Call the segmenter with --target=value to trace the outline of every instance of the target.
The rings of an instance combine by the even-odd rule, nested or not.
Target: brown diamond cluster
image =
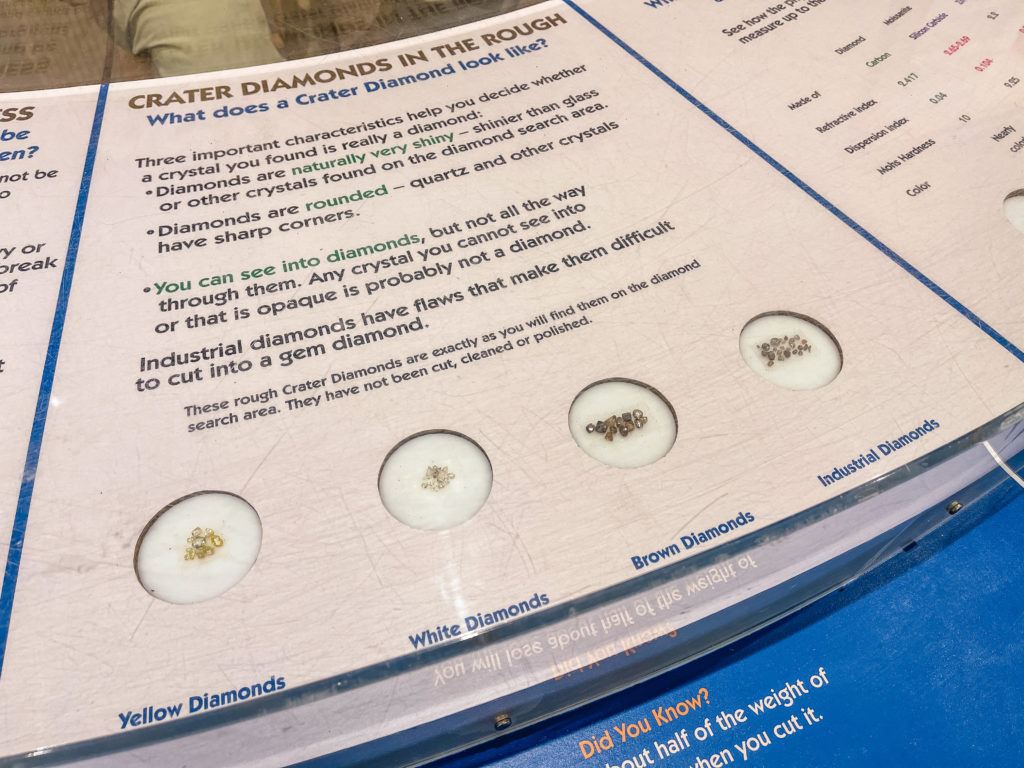
[[[588,424],[585,429],[589,433],[602,434],[607,441],[612,442],[616,434],[622,437],[626,437],[636,429],[642,429],[649,419],[639,408],[629,412],[624,412],[620,415],[613,415],[603,420]]]

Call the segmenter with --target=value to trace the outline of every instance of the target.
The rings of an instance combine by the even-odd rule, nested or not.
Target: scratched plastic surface
[[[812,144],[800,144],[800,152],[786,157],[795,143],[780,139],[758,122],[767,111],[735,101],[745,98],[748,90],[727,81],[731,70],[740,71],[740,60],[729,60],[729,66],[720,63],[699,74],[687,57],[699,41],[685,50],[678,49],[676,37],[667,42],[665,35],[651,34],[651,25],[668,16],[643,15],[643,25],[625,25],[626,15],[618,13],[620,6],[599,0],[582,4],[600,16],[600,21],[581,14],[573,2],[557,8],[567,19],[558,45],[535,50],[535,59],[550,60],[541,56],[564,56],[551,62],[551,71],[575,64],[568,56],[583,56],[594,51],[596,59],[602,63],[614,62],[606,71],[593,66],[588,76],[606,78],[599,81],[602,97],[612,101],[628,95],[637,97],[632,104],[633,115],[614,115],[621,125],[614,124],[615,137],[627,134],[632,127],[625,118],[642,112],[646,134],[640,137],[633,135],[623,145],[607,144],[605,146],[628,147],[610,161],[608,152],[587,157],[589,162],[579,162],[568,173],[583,174],[591,191],[587,203],[599,216],[625,231],[653,213],[640,207],[643,195],[632,196],[631,204],[639,202],[636,210],[626,211],[624,200],[608,198],[609,190],[636,183],[641,173],[650,173],[658,162],[630,169],[619,158],[640,156],[658,144],[649,140],[655,131],[663,131],[657,141],[662,141],[667,153],[673,153],[672,173],[676,167],[688,167],[690,176],[683,181],[689,183],[696,168],[708,159],[700,157],[713,145],[717,156],[735,165],[724,171],[716,168],[716,176],[698,190],[690,190],[690,199],[680,189],[669,205],[686,211],[677,214],[680,218],[691,216],[709,225],[693,225],[693,237],[710,237],[711,231],[721,246],[733,239],[742,239],[742,255],[738,248],[732,256],[736,265],[750,267],[742,275],[762,274],[762,280],[737,293],[722,292],[717,303],[707,303],[707,314],[715,317],[726,314],[735,303],[758,295],[758,301],[774,300],[792,286],[810,286],[817,279],[822,287],[813,287],[818,297],[824,297],[824,304],[836,304],[857,321],[846,323],[848,329],[858,329],[865,338],[844,337],[857,350],[861,361],[869,358],[877,363],[886,356],[870,357],[867,350],[892,352],[887,356],[899,359],[887,378],[909,388],[908,382],[921,385],[911,395],[891,396],[878,384],[862,385],[859,397],[852,396],[841,406],[850,410],[850,422],[870,414],[882,419],[889,411],[916,407],[916,402],[946,398],[949,417],[943,416],[944,427],[950,430],[947,418],[969,420],[971,423],[957,425],[956,440],[944,437],[928,447],[934,452],[915,456],[914,462],[893,461],[888,472],[870,476],[872,480],[861,486],[856,481],[827,490],[827,494],[846,492],[813,506],[777,504],[779,515],[792,513],[794,517],[776,522],[756,536],[728,542],[720,548],[699,551],[692,561],[674,562],[662,569],[647,569],[638,575],[630,570],[613,578],[622,582],[601,590],[564,589],[564,600],[549,612],[528,616],[528,621],[510,623],[487,633],[445,646],[438,641],[437,646],[417,654],[406,647],[358,669],[323,667],[314,677],[303,678],[303,684],[256,702],[169,724],[93,738],[69,738],[66,743],[59,735],[47,739],[38,753],[0,758],[0,765],[65,765],[108,767],[134,764],[161,766],[173,761],[189,766],[264,766],[302,763],[313,755],[329,754],[323,765],[394,766],[412,764],[495,735],[495,718],[507,708],[513,715],[513,728],[538,721],[560,710],[572,708],[685,661],[781,617],[787,612],[816,598],[842,582],[855,577],[944,521],[948,504],[955,498],[968,504],[1008,477],[995,463],[995,452],[990,457],[982,441],[990,439],[1001,453],[1005,444],[1013,450],[1002,453],[1006,458],[1019,451],[1021,408],[1007,410],[1020,401],[1019,389],[1004,382],[1017,371],[1010,352],[1020,357],[1020,350],[1013,346],[1014,333],[1021,333],[1019,302],[1009,290],[1020,271],[999,260],[1007,254],[1003,246],[1009,236],[993,225],[988,255],[996,265],[992,270],[979,270],[970,281],[941,280],[942,288],[932,283],[926,274],[916,273],[915,268],[900,263],[903,254],[930,274],[935,269],[953,268],[935,255],[943,253],[942,248],[918,247],[920,243],[900,244],[887,233],[882,244],[873,236],[893,221],[904,222],[921,210],[908,208],[924,200],[926,204],[947,190],[946,179],[930,164],[932,144],[921,143],[906,153],[905,159],[877,172],[879,178],[897,183],[895,172],[903,162],[916,173],[917,168],[931,168],[927,181],[925,175],[907,182],[905,194],[898,188],[900,207],[895,217],[890,210],[872,211],[872,205],[881,206],[882,196],[861,196],[870,199],[870,205],[861,205],[863,200],[852,200],[861,207],[853,210],[858,220],[846,218],[832,201],[846,201],[845,190],[856,185],[821,186],[819,190],[807,188],[804,180],[769,156],[767,166],[761,164],[767,158],[758,141],[775,153],[808,180],[825,164],[798,167],[811,154],[841,134],[840,123],[824,122],[839,113],[837,109],[815,121],[822,124],[816,135],[826,137]],[[233,68],[257,68],[292,59],[310,57],[443,30],[535,3],[496,0],[365,0],[361,2],[306,3],[246,0],[211,4],[207,0],[181,1],[176,5],[173,24],[160,12],[168,8],[156,2],[139,11],[136,3],[68,4],[47,0],[32,4],[0,1],[0,30],[9,29],[11,44],[0,40],[0,91],[31,91],[33,89],[165,77]],[[566,647],[557,649],[565,653],[553,653],[508,672],[508,678],[478,676],[443,688],[444,695],[438,695],[437,680],[475,659],[505,652],[524,660],[523,649],[559,633],[569,636],[592,623],[614,622],[612,617],[626,615],[635,601],[665,599],[665,589],[679,588],[723,562],[744,562],[743,558],[764,555],[761,572],[764,580],[735,581],[735,601],[696,598],[687,606],[665,611],[665,617],[617,638],[614,653],[594,642],[588,647],[585,636],[575,659]],[[836,256],[832,264],[815,261],[815,255],[797,250],[793,263],[777,262],[774,273],[767,272],[775,253],[764,250],[763,259],[748,256],[767,241],[768,227],[736,236],[736,226],[725,217],[719,219],[737,189],[724,186],[756,170],[770,169],[771,179],[752,176],[759,185],[756,189],[753,184],[745,187],[762,191],[761,199],[770,199],[777,210],[765,210],[764,221],[776,214],[783,222],[779,226],[791,233],[809,221],[818,221],[820,238],[814,249],[819,254],[833,255],[829,248],[850,256]],[[98,173],[89,212],[97,217],[86,227],[84,253],[75,298],[79,309],[101,294],[80,289],[91,273],[99,273],[104,287],[110,275],[115,275],[110,284],[124,289],[113,281],[120,280],[119,269],[101,269],[96,265],[103,250],[88,242],[98,231],[117,230],[111,238],[120,245],[129,245],[124,251],[133,255],[141,243],[153,244],[141,236],[142,217],[125,214],[119,224],[110,224],[140,201],[119,197],[132,184],[144,183],[136,179],[138,168],[126,175],[124,184],[113,183],[118,174],[112,171]],[[947,115],[952,126],[936,130],[938,137],[954,139],[938,145],[943,147],[960,139],[961,134],[953,132],[970,130],[979,135],[987,152],[1004,152],[1010,157],[1011,147],[1019,145],[1016,129],[1012,125],[989,131],[985,120],[998,118],[1001,126],[1006,104],[997,109],[992,104],[972,104],[973,117],[965,113],[959,121],[954,115]],[[106,143],[99,152],[98,167],[112,167],[122,147],[138,137],[121,104],[115,104],[119,86],[112,87],[112,103],[103,129]],[[1011,338],[1011,342],[971,315],[970,310],[943,292],[945,288],[960,296],[964,288],[1005,269],[998,282],[1002,293],[993,290],[981,298],[982,309],[992,306],[992,315],[1002,318],[994,324]],[[63,132],[75,126],[87,129],[94,114],[97,128],[103,122],[102,109],[79,93],[73,121],[69,118],[66,126],[37,119],[31,126],[34,135],[46,138],[39,142],[50,152]],[[867,61],[861,68],[872,77],[887,77],[881,67],[897,63],[879,50],[861,55],[869,47],[864,39],[843,40],[831,62]],[[792,93],[771,93],[772,103],[787,120],[803,120],[813,113],[813,102],[822,95],[809,87],[794,87]],[[1020,79],[1001,72],[1012,53],[1020,58],[1018,48],[1013,47],[995,63],[979,54],[970,76],[999,75],[996,92],[1018,99]],[[103,712],[105,728],[116,722],[110,717],[118,708],[136,713],[129,705],[147,713],[163,700],[165,682],[154,676],[154,693],[144,699],[140,695],[115,706],[108,702],[92,714]],[[844,449],[840,458],[825,454],[842,436],[839,431],[820,439],[821,466],[808,476],[817,494],[829,479],[841,483],[845,480],[837,467],[838,478],[826,476],[835,463],[850,453]],[[962,62],[986,40],[976,34],[950,36],[948,47],[936,49],[941,61]],[[650,312],[658,316],[681,315],[715,292],[677,287],[672,302],[680,306]],[[51,572],[70,573],[76,564],[58,550],[46,551],[33,562],[43,571],[37,584],[43,584]],[[899,69],[900,77],[887,83],[887,98],[893,98],[892,92],[921,95],[910,89],[921,86],[923,75]],[[61,415],[73,412],[75,392],[69,387],[52,398],[53,424],[51,431],[58,428]],[[914,121],[899,119],[897,114],[887,115],[885,123],[900,142],[909,131],[928,124],[914,113]],[[502,180],[516,193],[529,187],[531,196],[542,173],[523,173]],[[768,31],[752,36],[751,45],[778,40],[780,28],[751,12],[752,26],[766,23]],[[933,106],[948,112],[953,96],[935,90],[931,99],[913,101],[915,111]],[[580,676],[574,660],[590,653],[601,662],[600,671],[591,677]],[[899,322],[877,331],[868,324],[900,301]],[[700,410],[707,413],[722,403],[699,402],[699,408],[687,410],[692,404],[686,401],[678,403],[683,420],[690,426]],[[678,489],[649,507],[687,506],[690,488]],[[715,273],[716,259],[721,263],[721,251],[710,248],[699,256],[703,262],[699,274]],[[1000,208],[1010,187],[986,175],[987,186],[1000,186],[987,215]],[[657,355],[636,354],[634,343],[601,347],[627,350],[625,356],[653,365]],[[617,573],[611,567],[628,565],[629,557],[608,557],[600,562],[601,577]],[[679,440],[680,455],[701,460],[700,441]],[[302,630],[301,621],[289,625],[285,620],[272,623],[292,643]],[[615,535],[607,538],[621,543],[631,537],[621,536],[636,519],[615,518]],[[891,272],[883,271],[896,265],[901,270],[899,277],[910,284],[897,298],[887,294],[898,282]],[[972,378],[957,365],[966,359],[979,360],[979,369],[986,374]],[[68,336],[71,339],[62,354],[73,360],[75,333],[83,324],[69,324]],[[785,487],[795,486],[792,467],[777,472],[775,478]],[[631,317],[619,327],[647,329],[650,318]],[[841,552],[851,531],[879,524],[856,541],[851,537],[848,552]],[[834,178],[813,178],[815,187],[836,180],[848,168],[837,161]],[[751,389],[729,400],[729,411],[738,410],[741,399],[755,400]],[[20,648],[12,654],[11,671],[35,648]],[[860,94],[850,103],[861,103],[864,109],[850,113],[870,119],[883,111],[870,113]],[[834,279],[845,264],[856,263],[856,273],[845,280]],[[696,89],[722,113],[714,112],[679,83]],[[400,105],[419,110],[426,102],[427,95],[410,96],[410,103]],[[465,200],[437,195],[445,212]],[[734,339],[709,325],[705,338],[720,336],[734,348]],[[486,574],[493,574],[489,566],[464,580],[480,585]],[[600,23],[616,26],[623,22],[623,34],[629,41],[620,39]],[[50,594],[18,606],[26,610],[48,602]],[[554,161],[541,168],[555,154],[531,167],[548,173],[557,166]],[[46,680],[46,673],[57,674],[54,668],[40,672],[36,679],[29,675],[19,679],[30,682]],[[859,163],[865,156],[872,140],[850,154]],[[62,178],[71,178],[82,162],[68,162]],[[686,366],[700,365],[700,349],[684,359]],[[786,420],[787,428],[812,430],[813,425]],[[580,514],[580,507],[559,511],[561,520]],[[79,371],[92,372],[91,358],[79,360]],[[892,330],[903,321],[914,333],[902,335]],[[382,649],[371,641],[352,642],[361,649]],[[49,546],[60,538],[55,534],[34,539]],[[570,101],[575,109],[582,90],[573,86]],[[581,349],[580,359],[592,359],[594,345]],[[91,312],[89,322],[98,329],[102,312]],[[70,624],[61,630],[72,636],[84,629]],[[1007,215],[1019,223],[1019,212],[1013,202]],[[407,221],[427,206],[407,208]],[[795,450],[801,449],[815,440],[795,439]],[[34,584],[27,578],[19,588],[28,595]],[[760,440],[746,439],[747,446],[756,454]],[[794,280],[786,279],[794,262],[800,267]],[[489,419],[503,405],[487,403]],[[707,462],[709,471],[721,469],[727,462]],[[288,662],[315,656],[315,653],[296,653]],[[3,730],[14,731],[0,718],[0,743],[4,740]],[[491,70],[497,79],[512,77],[498,68]],[[437,87],[447,97],[454,87],[446,83]],[[742,135],[722,114],[751,135],[753,140]],[[713,140],[699,130],[713,130],[722,143]],[[958,216],[956,209],[946,208],[941,218]],[[742,488],[742,477],[732,490],[751,493],[751,488]],[[668,472],[660,479],[668,489],[673,479]],[[757,88],[755,95],[768,99],[768,88]],[[658,204],[657,218],[668,216],[665,206]],[[735,449],[728,450],[730,465],[738,461]],[[181,128],[182,144],[195,139]],[[755,493],[743,500],[752,503],[764,501]],[[649,60],[630,48],[631,44],[642,47]],[[586,153],[601,145],[599,139],[587,144]],[[354,632],[356,622],[344,628],[338,635]],[[946,346],[936,352],[931,346],[938,339]],[[129,286],[133,296],[138,299],[140,285]],[[593,506],[586,507],[592,524],[596,516]],[[35,513],[34,524],[39,525],[45,512]],[[264,125],[260,130],[283,130],[280,126]],[[630,495],[641,491],[623,482]],[[61,102],[71,116],[71,99]],[[60,664],[68,664],[72,654],[57,659]],[[471,411],[465,399],[459,400],[463,411]],[[313,646],[326,652],[331,642]],[[242,652],[254,655],[253,646],[242,647]],[[78,344],[89,351],[102,345]],[[857,252],[844,238],[856,239]],[[749,467],[757,468],[762,460],[748,461]],[[152,615],[145,629],[154,633]],[[786,431],[773,423],[772,434]],[[184,655],[195,648],[175,647]],[[645,543],[638,553],[654,551]],[[196,83],[207,83],[215,78],[197,78]],[[112,690],[108,681],[103,681],[103,692]],[[683,238],[678,246],[684,250],[690,247]],[[562,414],[549,421],[562,425]],[[29,223],[31,216],[23,216],[18,224]],[[345,722],[348,728],[339,730],[335,723]],[[742,264],[742,257],[761,262]],[[925,227],[903,227],[924,233]],[[653,494],[653,482],[642,489]],[[156,142],[148,147],[155,152],[161,147]],[[662,188],[662,182],[652,183],[648,188]],[[866,232],[860,224],[867,221],[871,232]],[[281,477],[298,475],[297,471],[282,473]],[[902,420],[893,417],[885,428]],[[260,460],[257,469],[271,468]],[[786,194],[795,194],[799,199],[794,203]],[[117,343],[128,345],[125,337],[117,338]],[[326,107],[318,119],[332,113]],[[930,32],[929,45],[939,34]],[[656,300],[649,300],[647,308],[656,307]],[[452,188],[438,184],[433,191]],[[820,223],[823,208],[828,222]],[[445,223],[439,219],[419,225]],[[51,553],[55,566],[47,569]],[[38,648],[44,635],[35,636]],[[878,365],[874,366],[873,375],[880,376]],[[73,202],[76,189],[67,192]],[[731,383],[722,379],[722,391]],[[20,696],[12,696],[16,709]],[[495,82],[495,88],[512,81]],[[691,323],[685,333],[700,325]],[[61,232],[50,232],[55,241]],[[58,440],[47,447],[61,447]],[[543,12],[550,12],[552,4],[547,4]],[[578,500],[562,500],[567,506]],[[76,441],[66,437],[65,446]],[[989,311],[979,312],[991,320]],[[828,200],[817,196],[823,190]],[[1009,295],[1012,301],[997,301]],[[480,92],[475,80],[473,93]],[[131,117],[141,125],[142,117]],[[80,221],[75,232],[83,232]],[[100,304],[111,304],[104,296]],[[61,399],[68,407],[61,411]],[[282,528],[272,531],[280,537]],[[369,594],[355,595],[369,600]],[[655,119],[670,115],[672,120]],[[495,185],[487,186],[487,191],[494,191]],[[521,60],[509,68],[522,66]],[[859,444],[863,433],[855,435]],[[355,467],[355,459],[345,470]],[[930,28],[945,32],[946,27]],[[863,470],[867,461],[860,457]],[[42,478],[40,485],[45,486],[47,478]],[[549,536],[548,540],[558,540],[558,536]],[[401,640],[403,632],[393,634]],[[168,679],[177,674],[171,669]],[[86,198],[88,184],[83,182]],[[682,282],[669,284],[673,289]],[[1000,226],[1008,223],[1000,217]],[[330,629],[326,622],[320,628]],[[899,254],[889,249],[894,245]]]

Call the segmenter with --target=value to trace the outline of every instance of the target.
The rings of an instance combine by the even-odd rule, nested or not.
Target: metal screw
[[[947,512],[951,515],[953,515],[960,511],[963,507],[961,503],[957,501],[952,501],[947,507]]]
[[[495,717],[494,722],[495,731],[501,731],[511,726],[512,722],[511,714],[503,713]]]

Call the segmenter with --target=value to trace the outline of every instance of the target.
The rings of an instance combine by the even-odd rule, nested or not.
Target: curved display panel
[[[692,658],[798,608],[880,562],[1003,482],[1021,482],[1024,318],[1023,235],[1015,223],[1023,14],[1015,9],[928,4],[885,12],[822,2],[772,4],[591,1],[507,5],[410,3],[389,21],[383,4],[335,6],[266,4],[206,45],[218,63],[143,44],[148,20],[117,27],[128,4],[112,3],[100,70],[60,57],[67,72],[5,73],[0,101],[0,380],[7,438],[0,447],[0,534],[7,553],[0,607],[0,765],[290,765],[328,754],[340,765],[413,765],[610,692]],[[114,66],[131,46],[150,51],[145,71]],[[243,64],[241,68],[140,80],[157,74]],[[82,7],[53,5],[52,17],[82,14]]]

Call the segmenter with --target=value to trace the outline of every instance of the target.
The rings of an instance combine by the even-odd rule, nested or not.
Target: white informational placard
[[[27,181],[0,184],[0,402],[6,415],[0,453],[0,541],[14,530],[0,611],[0,756],[116,734],[205,712],[436,646],[614,585],[789,517],[922,457],[1021,405],[1024,388],[1024,235],[1005,219],[1004,199],[1022,186],[1023,13],[1004,0],[981,6],[926,1],[906,12],[824,0],[775,4],[596,0],[545,3],[487,22],[351,53],[242,70],[4,98],[0,108],[36,106],[30,120],[0,123],[0,130],[32,130],[0,148],[37,152],[0,163],[0,175],[27,172]],[[143,531],[167,505],[204,490],[238,495],[257,513],[263,532],[255,565],[224,594],[191,605],[156,599],[139,582],[135,559]],[[460,526],[408,525],[385,508],[378,486],[383,461],[406,438],[433,430],[465,436],[485,454],[493,475],[485,503]],[[675,421],[675,443],[653,463],[594,459],[576,440],[623,452],[646,445],[632,412]],[[670,407],[644,410],[627,396],[570,424],[570,406],[589,385],[609,379],[640,383]],[[191,517],[180,533],[181,568],[191,574],[230,556],[231,536]],[[839,375],[815,389],[779,385],[756,364],[796,367],[839,351]],[[430,456],[420,489],[439,495],[461,487],[459,471]],[[781,337],[739,341],[752,318],[779,313],[799,318]],[[21,273],[4,266],[50,259]]]

